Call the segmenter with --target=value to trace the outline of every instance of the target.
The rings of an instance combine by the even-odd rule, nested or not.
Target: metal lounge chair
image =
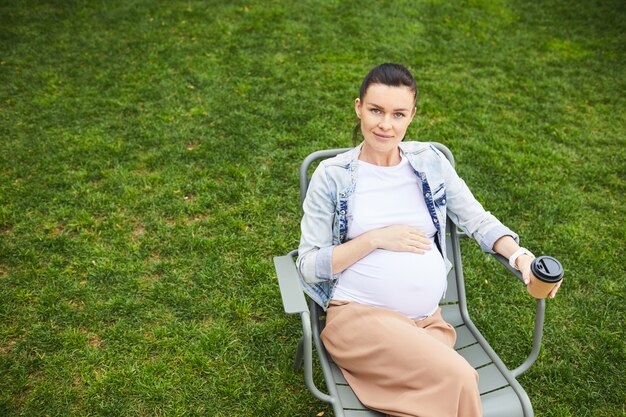
[[[459,242],[462,234],[448,217],[446,242],[448,255],[454,266],[448,276],[448,289],[440,304],[444,319],[456,328],[457,338],[455,349],[479,372],[479,387],[485,417],[530,417],[534,415],[530,400],[516,378],[532,366],[539,353],[545,312],[545,299],[536,300],[536,313],[532,349],[527,359],[517,368],[509,370],[473,324],[468,314]],[[324,310],[311,300],[307,300],[301,288],[295,261],[297,249],[284,256],[275,257],[274,261],[284,308],[286,314],[300,314],[304,336],[299,341],[294,366],[297,370],[304,364],[305,384],[316,398],[332,404],[335,417],[374,417],[383,415],[368,409],[360,402],[326,351],[319,337],[325,323]],[[300,169],[300,183],[301,199],[304,200],[309,181],[308,170],[316,161],[334,156],[349,149],[333,149],[311,153],[303,162]],[[313,344],[317,352],[328,393],[321,392],[315,385],[313,379]],[[506,258],[496,254],[496,258],[522,282],[521,274],[510,267]],[[450,151],[443,144],[431,143],[438,149],[443,152],[454,166],[454,160]]]

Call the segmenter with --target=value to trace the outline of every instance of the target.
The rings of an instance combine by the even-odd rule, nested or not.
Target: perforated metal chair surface
[[[510,371],[471,321],[468,312],[459,241],[461,234],[448,217],[446,242],[448,257],[454,265],[447,278],[449,287],[440,303],[444,319],[456,328],[457,335],[456,350],[479,372],[479,388],[485,417],[530,417],[534,415],[531,403],[526,393],[516,379],[532,365],[539,354],[545,311],[545,299],[537,300],[534,332],[531,352],[526,360],[517,368]],[[383,415],[365,407],[357,398],[342,374],[325,350],[320,338],[324,323],[324,312],[318,305],[306,298],[302,290],[295,262],[297,249],[285,255],[275,257],[274,261],[284,308],[286,314],[300,314],[304,334],[298,345],[294,366],[298,370],[303,364],[305,384],[314,396],[331,404],[336,417],[371,417]],[[300,170],[300,182],[301,200],[305,197],[309,180],[308,173],[311,166],[320,160],[334,156],[349,149],[334,149],[314,152],[303,161]],[[327,393],[321,392],[313,383],[313,345],[317,353],[325,381]],[[505,258],[496,253],[495,257],[521,281],[520,272],[511,268]],[[449,149],[439,143],[431,143],[438,149],[454,164],[454,159]]]

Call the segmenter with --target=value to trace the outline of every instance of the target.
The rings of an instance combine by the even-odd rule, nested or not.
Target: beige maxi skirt
[[[327,312],[326,325],[321,335],[324,345],[361,402],[369,408],[392,416],[405,417],[478,417],[482,415],[480,396],[478,389],[478,373],[454,349],[456,334],[454,328],[443,320],[440,308],[431,316],[422,320],[412,320],[401,314],[388,309],[347,302],[333,300]]]

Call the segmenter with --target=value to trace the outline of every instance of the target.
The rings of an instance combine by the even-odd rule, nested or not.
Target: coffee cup
[[[530,282],[527,287],[528,292],[537,299],[546,298],[555,286],[562,280],[564,272],[562,265],[558,260],[550,256],[540,256],[533,260],[530,267],[531,271],[531,277]]]

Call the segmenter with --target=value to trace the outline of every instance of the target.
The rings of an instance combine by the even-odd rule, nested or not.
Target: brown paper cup
[[[531,264],[531,280],[527,287],[528,292],[534,297],[539,299],[546,298],[555,286],[562,280],[564,272],[562,266],[559,261],[552,257],[548,256],[542,256],[533,260]]]

